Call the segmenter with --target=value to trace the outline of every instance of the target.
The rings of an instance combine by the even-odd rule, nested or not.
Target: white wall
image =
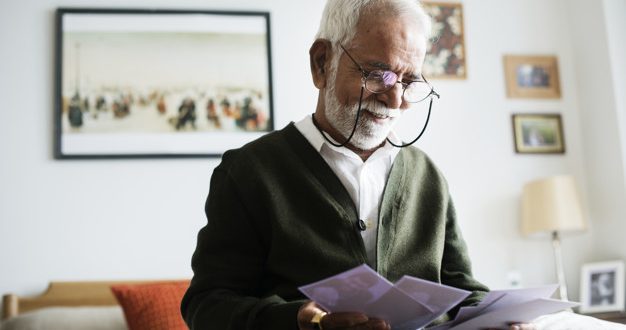
[[[612,259],[624,259],[626,255],[626,246],[619,244],[623,239],[621,234],[626,230],[623,220],[626,216],[624,176],[624,163],[622,142],[623,116],[618,110],[618,99],[620,91],[616,89],[614,75],[620,75],[615,66],[624,63],[624,57],[613,58],[609,47],[612,43],[616,46],[623,47],[624,31],[614,30],[614,24],[623,24],[624,11],[610,14],[611,6],[620,7],[617,2],[605,1],[602,7],[589,1],[576,0],[569,9],[570,25],[573,35],[572,39],[578,65],[576,69],[579,103],[582,126],[581,135],[586,157],[584,163],[587,172],[588,198],[593,229],[594,253],[584,261],[594,261]],[[618,41],[620,34],[623,41]]]
[[[609,58],[611,65],[613,89],[615,96],[616,107],[615,108],[618,121],[617,125],[620,132],[620,140],[622,159],[622,164],[626,164],[626,60],[626,21],[623,14],[626,13],[626,1],[622,0],[604,0],[604,11],[609,52]]]
[[[34,0],[27,2],[1,2],[0,7],[0,101],[4,105],[0,118],[0,293],[32,294],[41,290],[51,280],[171,278],[190,276],[189,259],[195,245],[196,232],[204,224],[203,207],[211,171],[218,163],[218,159],[174,160],[126,160],[58,161],[52,159],[54,8],[93,6],[93,2],[70,0]],[[565,0],[464,0],[468,79],[459,81],[432,81],[443,97],[435,106],[431,127],[419,145],[431,155],[447,175],[478,278],[493,287],[505,287],[508,272],[518,271],[527,285],[555,282],[549,240],[522,238],[518,231],[520,190],[527,180],[559,173],[570,173],[577,177],[591,215],[595,212],[595,181],[587,180],[586,168],[594,166],[596,157],[610,157],[595,145],[607,142],[590,139],[586,132],[589,108],[581,96],[578,48],[570,22],[576,14],[564,15],[571,3]],[[113,0],[106,3],[107,7],[267,10],[271,12],[274,91],[276,124],[279,128],[314,111],[316,96],[308,74],[308,48],[315,33],[324,1],[192,0]],[[505,97],[502,56],[506,54],[553,54],[558,55],[563,97],[557,101],[511,100]],[[563,115],[567,152],[563,155],[519,155],[514,153],[510,115],[517,113],[557,112]],[[593,251],[576,247],[592,245],[592,234],[564,237],[565,258],[572,297],[577,298],[578,269],[581,263],[594,258]],[[584,7],[590,0],[579,0],[575,6]],[[599,55],[608,59],[606,44]],[[623,175],[614,188],[623,188]]]
[[[582,119],[586,124],[582,132],[587,156],[586,162],[589,188],[589,202],[592,206],[591,216],[594,226],[594,260],[626,259],[626,245],[622,243],[623,234],[626,230],[626,206],[624,202],[626,198],[625,178],[626,118],[626,25],[624,18],[626,11],[626,1],[606,0],[601,7],[585,1],[576,1],[577,5],[572,7],[572,18],[576,23],[572,24],[573,32],[576,36],[574,43],[579,64],[578,70],[580,95],[580,103]],[[589,22],[584,25],[578,22]]]

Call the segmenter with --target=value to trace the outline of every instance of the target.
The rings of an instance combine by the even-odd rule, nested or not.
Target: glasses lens
[[[366,87],[370,92],[379,93],[384,92],[388,90],[396,84],[398,76],[394,72],[388,71],[375,70],[375,71],[370,72],[366,79],[365,83]]]
[[[409,84],[406,88],[404,92],[404,100],[407,102],[413,103],[422,101],[428,97],[431,94],[432,88],[427,82],[416,81]]]

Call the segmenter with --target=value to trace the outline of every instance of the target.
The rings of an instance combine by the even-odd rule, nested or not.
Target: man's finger
[[[350,327],[342,328],[340,329],[361,330],[391,330],[391,328],[389,324],[383,320],[372,318],[371,317],[368,321]],[[321,327],[325,330],[327,328]]]
[[[339,312],[337,313],[331,313],[326,315],[322,318],[320,323],[323,329],[329,329],[340,328],[353,327],[360,324],[366,323],[369,319],[367,316],[361,313],[353,312]]]

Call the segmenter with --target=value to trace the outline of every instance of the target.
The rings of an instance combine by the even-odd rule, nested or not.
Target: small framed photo
[[[433,38],[426,56],[423,71],[427,79],[466,79],[466,64],[463,21],[463,8],[461,3],[439,2],[434,2],[426,1],[422,3],[424,10],[433,18]]]
[[[561,154],[565,152],[565,146],[561,119],[561,115],[557,114],[513,114],[512,118],[515,146],[515,152],[521,153]]]
[[[607,312],[624,311],[625,306],[624,265],[623,261],[619,260],[617,261],[612,261],[596,263],[592,263],[583,265],[581,273],[581,304],[580,311],[584,313],[600,313]]]
[[[530,56],[504,55],[504,62],[507,96],[510,98],[560,98],[561,96],[557,60],[556,56]]]
[[[58,8],[56,17],[55,158],[135,158],[218,157],[226,150],[238,147],[273,130],[272,92],[269,13],[229,11],[82,8]]]

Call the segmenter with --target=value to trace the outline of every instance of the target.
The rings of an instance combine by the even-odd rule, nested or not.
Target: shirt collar
[[[312,121],[312,115],[307,115],[307,116],[295,124],[296,128],[300,131],[314,148],[316,151],[320,152],[322,147],[326,142],[320,133],[315,126]]]

